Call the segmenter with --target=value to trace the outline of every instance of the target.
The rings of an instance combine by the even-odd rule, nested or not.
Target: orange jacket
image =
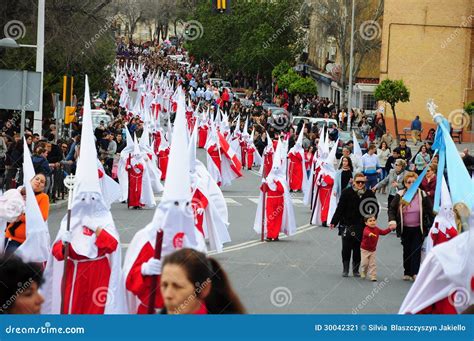
[[[16,223],[14,222],[10,223],[7,227],[5,234],[5,237],[18,242],[23,243],[26,239],[26,227],[25,222],[26,218],[25,214],[22,214],[19,219],[20,225],[14,230],[14,235],[10,232],[10,228]],[[44,193],[39,193],[41,194],[36,195],[36,199],[45,222],[48,218],[49,210],[49,199],[48,195]]]

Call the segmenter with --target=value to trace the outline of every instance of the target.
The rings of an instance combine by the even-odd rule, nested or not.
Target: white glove
[[[148,262],[142,264],[141,271],[142,274],[147,276],[152,275],[160,275],[161,273],[161,260],[159,260],[155,258],[151,258]]]
[[[63,244],[68,243],[70,243],[72,239],[72,235],[71,231],[64,231],[61,236],[60,238]]]

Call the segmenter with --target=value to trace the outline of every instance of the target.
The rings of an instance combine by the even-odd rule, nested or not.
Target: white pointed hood
[[[75,196],[81,193],[90,192],[101,193],[97,168],[95,166],[97,163],[97,153],[93,131],[89,89],[88,78],[86,75],[85,88],[84,103],[83,110],[84,108],[81,136],[80,152],[79,159],[77,164]]]
[[[24,173],[23,180],[26,193],[25,221],[26,227],[26,240],[14,253],[26,262],[35,262],[42,263],[47,261],[50,253],[50,237],[47,224],[44,220],[31,185],[31,179],[35,177],[35,173],[30,153],[25,138],[24,143],[23,167]]]
[[[362,156],[363,155],[359,144],[354,130],[353,131],[353,153],[356,158],[361,158]]]

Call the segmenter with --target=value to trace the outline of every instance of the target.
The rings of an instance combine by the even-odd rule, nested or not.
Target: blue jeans
[[[367,179],[366,185],[366,189],[370,189],[375,186],[378,182],[377,175],[378,177],[377,173],[373,173],[375,174],[365,174],[365,175]]]

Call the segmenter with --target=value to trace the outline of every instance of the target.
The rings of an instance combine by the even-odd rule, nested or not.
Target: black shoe
[[[342,276],[344,277],[348,277],[349,271],[349,262],[347,261],[348,262],[343,262],[343,271]]]
[[[272,240],[274,241],[279,241],[279,238],[277,237]]]
[[[326,222],[322,222],[322,227],[327,227],[327,222],[325,221]]]
[[[353,276],[356,277],[360,277],[359,269],[360,263],[358,264],[353,263]]]
[[[266,238],[265,240],[268,242],[272,242],[274,240],[271,238]]]

